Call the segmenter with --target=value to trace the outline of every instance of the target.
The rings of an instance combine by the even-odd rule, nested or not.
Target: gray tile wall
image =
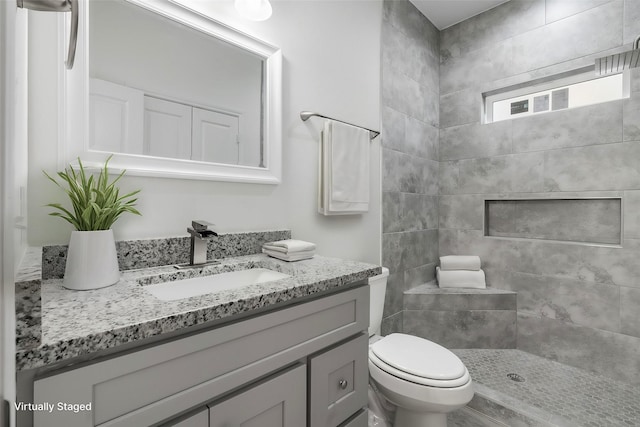
[[[631,99],[493,124],[481,124],[481,93],[590,65],[594,59],[607,53],[627,50],[640,31],[640,0],[512,0],[489,11],[442,31],[440,41],[439,254],[476,254],[481,256],[489,285],[518,292],[517,347],[570,365],[584,368],[629,382],[640,383],[640,227],[640,78],[638,69],[632,75]],[[485,199],[587,197],[622,197],[624,218],[621,248],[591,246],[582,244],[490,238],[483,236],[482,205]]]
[[[390,269],[382,330],[383,334],[402,330],[402,297],[405,290],[433,279],[438,250],[439,113],[439,32],[408,0],[385,0],[382,28],[382,140],[383,223],[382,254],[383,264]]]
[[[448,348],[491,348],[495,349],[516,348],[516,296],[514,292],[496,289],[438,289],[434,283],[413,288],[404,294],[404,309],[402,323],[403,332],[428,339]]]

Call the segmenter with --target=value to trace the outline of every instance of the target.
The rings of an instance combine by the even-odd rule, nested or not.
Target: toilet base
[[[403,408],[398,407],[395,416],[394,427],[447,427],[447,413],[430,413],[409,411]]]

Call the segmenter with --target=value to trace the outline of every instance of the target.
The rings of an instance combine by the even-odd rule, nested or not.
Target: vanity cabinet
[[[284,425],[317,427],[360,426],[346,423],[367,404],[367,330],[369,318],[369,286],[359,286],[304,302],[265,312],[156,345],[50,372],[34,381],[34,402],[91,403],[91,411],[75,412],[68,411],[34,412],[33,423],[36,427],[142,426],[162,424],[195,427],[206,424],[202,409],[208,408],[208,426],[241,425],[267,427]],[[181,418],[186,413],[194,413],[193,417]]]

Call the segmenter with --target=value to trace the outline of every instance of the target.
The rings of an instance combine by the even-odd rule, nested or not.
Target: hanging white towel
[[[369,161],[370,139],[368,131],[354,126],[332,121],[326,121],[320,138],[319,151],[318,209],[321,214],[328,215],[359,214],[368,211],[369,199]]]
[[[462,255],[451,255],[447,256],[440,257],[440,266],[441,270],[471,270],[476,271],[480,270],[481,266],[481,261],[479,256],[474,256],[470,255],[466,256]]]
[[[483,270],[472,271],[470,270],[441,270],[440,267],[436,267],[436,277],[440,288],[486,288],[485,274]]]

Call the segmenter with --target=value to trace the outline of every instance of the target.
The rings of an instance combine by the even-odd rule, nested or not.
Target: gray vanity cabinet
[[[33,418],[34,427],[125,427],[167,424],[189,427],[200,427],[206,417],[197,411],[194,416],[170,423],[177,416],[208,407],[209,423],[215,427],[231,425],[279,427],[286,421],[288,427],[319,427],[337,427],[366,405],[367,381],[367,342],[366,333],[369,317],[369,286],[360,286],[261,314],[120,355],[101,358],[48,373],[35,379],[33,386],[34,402],[92,403],[92,410],[79,413],[56,411],[52,413],[35,412]]]

